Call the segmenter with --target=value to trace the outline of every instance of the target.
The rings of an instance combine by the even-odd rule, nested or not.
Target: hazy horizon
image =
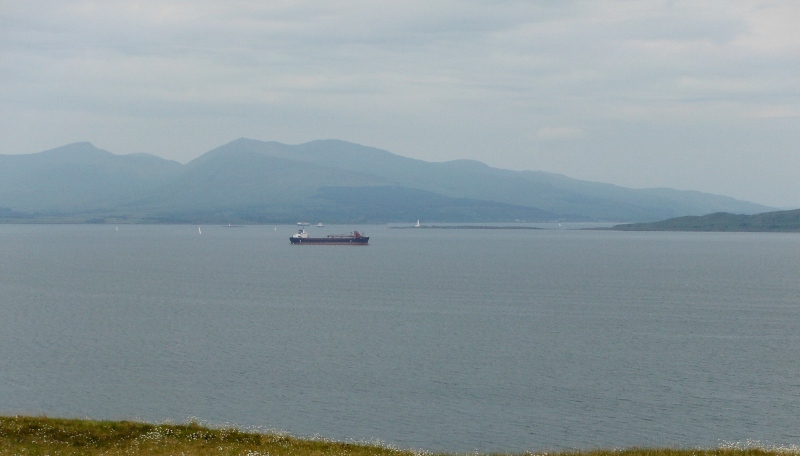
[[[743,1],[617,3],[613,1],[540,3],[520,2],[392,2],[377,4],[362,1],[265,3],[249,1],[215,2],[56,2],[48,0],[21,3],[0,1],[0,154],[35,153],[83,140],[116,154],[144,152],[183,163],[239,137],[293,144],[328,138],[356,143],[431,162],[470,158],[503,169],[547,171],[585,180],[635,188],[665,187],[724,195],[781,208],[800,208],[800,150],[800,29],[800,3]]]

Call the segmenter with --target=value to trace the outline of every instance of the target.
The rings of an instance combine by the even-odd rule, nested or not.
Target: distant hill
[[[125,200],[137,198],[150,189],[162,185],[179,176],[183,167],[180,163],[145,154],[117,155],[97,148],[87,142],[71,144],[36,154],[18,155],[0,155],[0,208],[26,213],[43,214],[67,214],[86,211],[111,210]]]
[[[431,222],[484,222],[572,220],[652,221],[680,215],[697,215],[710,212],[758,213],[772,208],[727,197],[697,192],[666,189],[633,189],[572,179],[561,175],[536,171],[512,171],[493,168],[476,161],[462,160],[434,163],[398,156],[387,151],[336,140],[323,140],[297,145],[239,139],[209,151],[186,165],[145,154],[115,155],[86,143],[76,143],[36,154],[22,155],[0,155],[0,221],[120,221],[154,223],[277,223],[319,219],[327,223],[364,222],[408,222],[419,218]]]
[[[767,212],[751,215],[733,214],[721,212],[700,216],[689,216],[679,217],[657,222],[616,225],[610,229],[624,231],[684,231],[749,232],[800,232],[800,209],[795,210]]]
[[[537,171],[515,171],[493,168],[477,161],[463,160],[435,163],[398,156],[387,151],[337,140],[320,140],[294,146],[273,142],[239,139],[211,151],[197,160],[223,156],[231,152],[245,150],[270,156],[305,162],[311,164],[370,175],[396,185],[423,190],[454,198],[468,198],[537,208],[567,219],[629,221],[653,221],[681,215],[698,215],[718,211],[745,213],[763,212],[773,208],[727,197],[692,191],[681,191],[670,189],[631,189],[608,184],[583,181],[556,174]]]

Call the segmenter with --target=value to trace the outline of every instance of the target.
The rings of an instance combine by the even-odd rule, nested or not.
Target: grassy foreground
[[[153,424],[123,421],[117,422],[18,416],[14,417],[0,417],[0,455],[175,455],[320,456],[327,455],[358,456],[377,455],[406,456],[435,455],[420,450],[400,450],[376,445],[300,439],[277,433],[244,432],[239,430],[210,428],[195,423],[183,424]],[[597,450],[578,452],[540,453],[549,456],[758,456],[799,454],[796,449],[767,449],[747,447],[709,449],[647,449]]]

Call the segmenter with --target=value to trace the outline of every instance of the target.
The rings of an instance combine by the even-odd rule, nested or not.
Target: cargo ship
[[[302,228],[290,238],[291,244],[306,245],[368,245],[369,238],[368,236],[364,236],[357,231],[350,234],[327,235],[326,237],[316,238],[309,237],[307,232]]]

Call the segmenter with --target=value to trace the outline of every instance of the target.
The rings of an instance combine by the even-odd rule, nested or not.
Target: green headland
[[[688,216],[673,218],[657,222],[625,224],[615,226],[609,229],[623,231],[692,231],[715,232],[800,232],[800,209],[782,211],[775,211],[749,215],[720,212],[701,216]]]

